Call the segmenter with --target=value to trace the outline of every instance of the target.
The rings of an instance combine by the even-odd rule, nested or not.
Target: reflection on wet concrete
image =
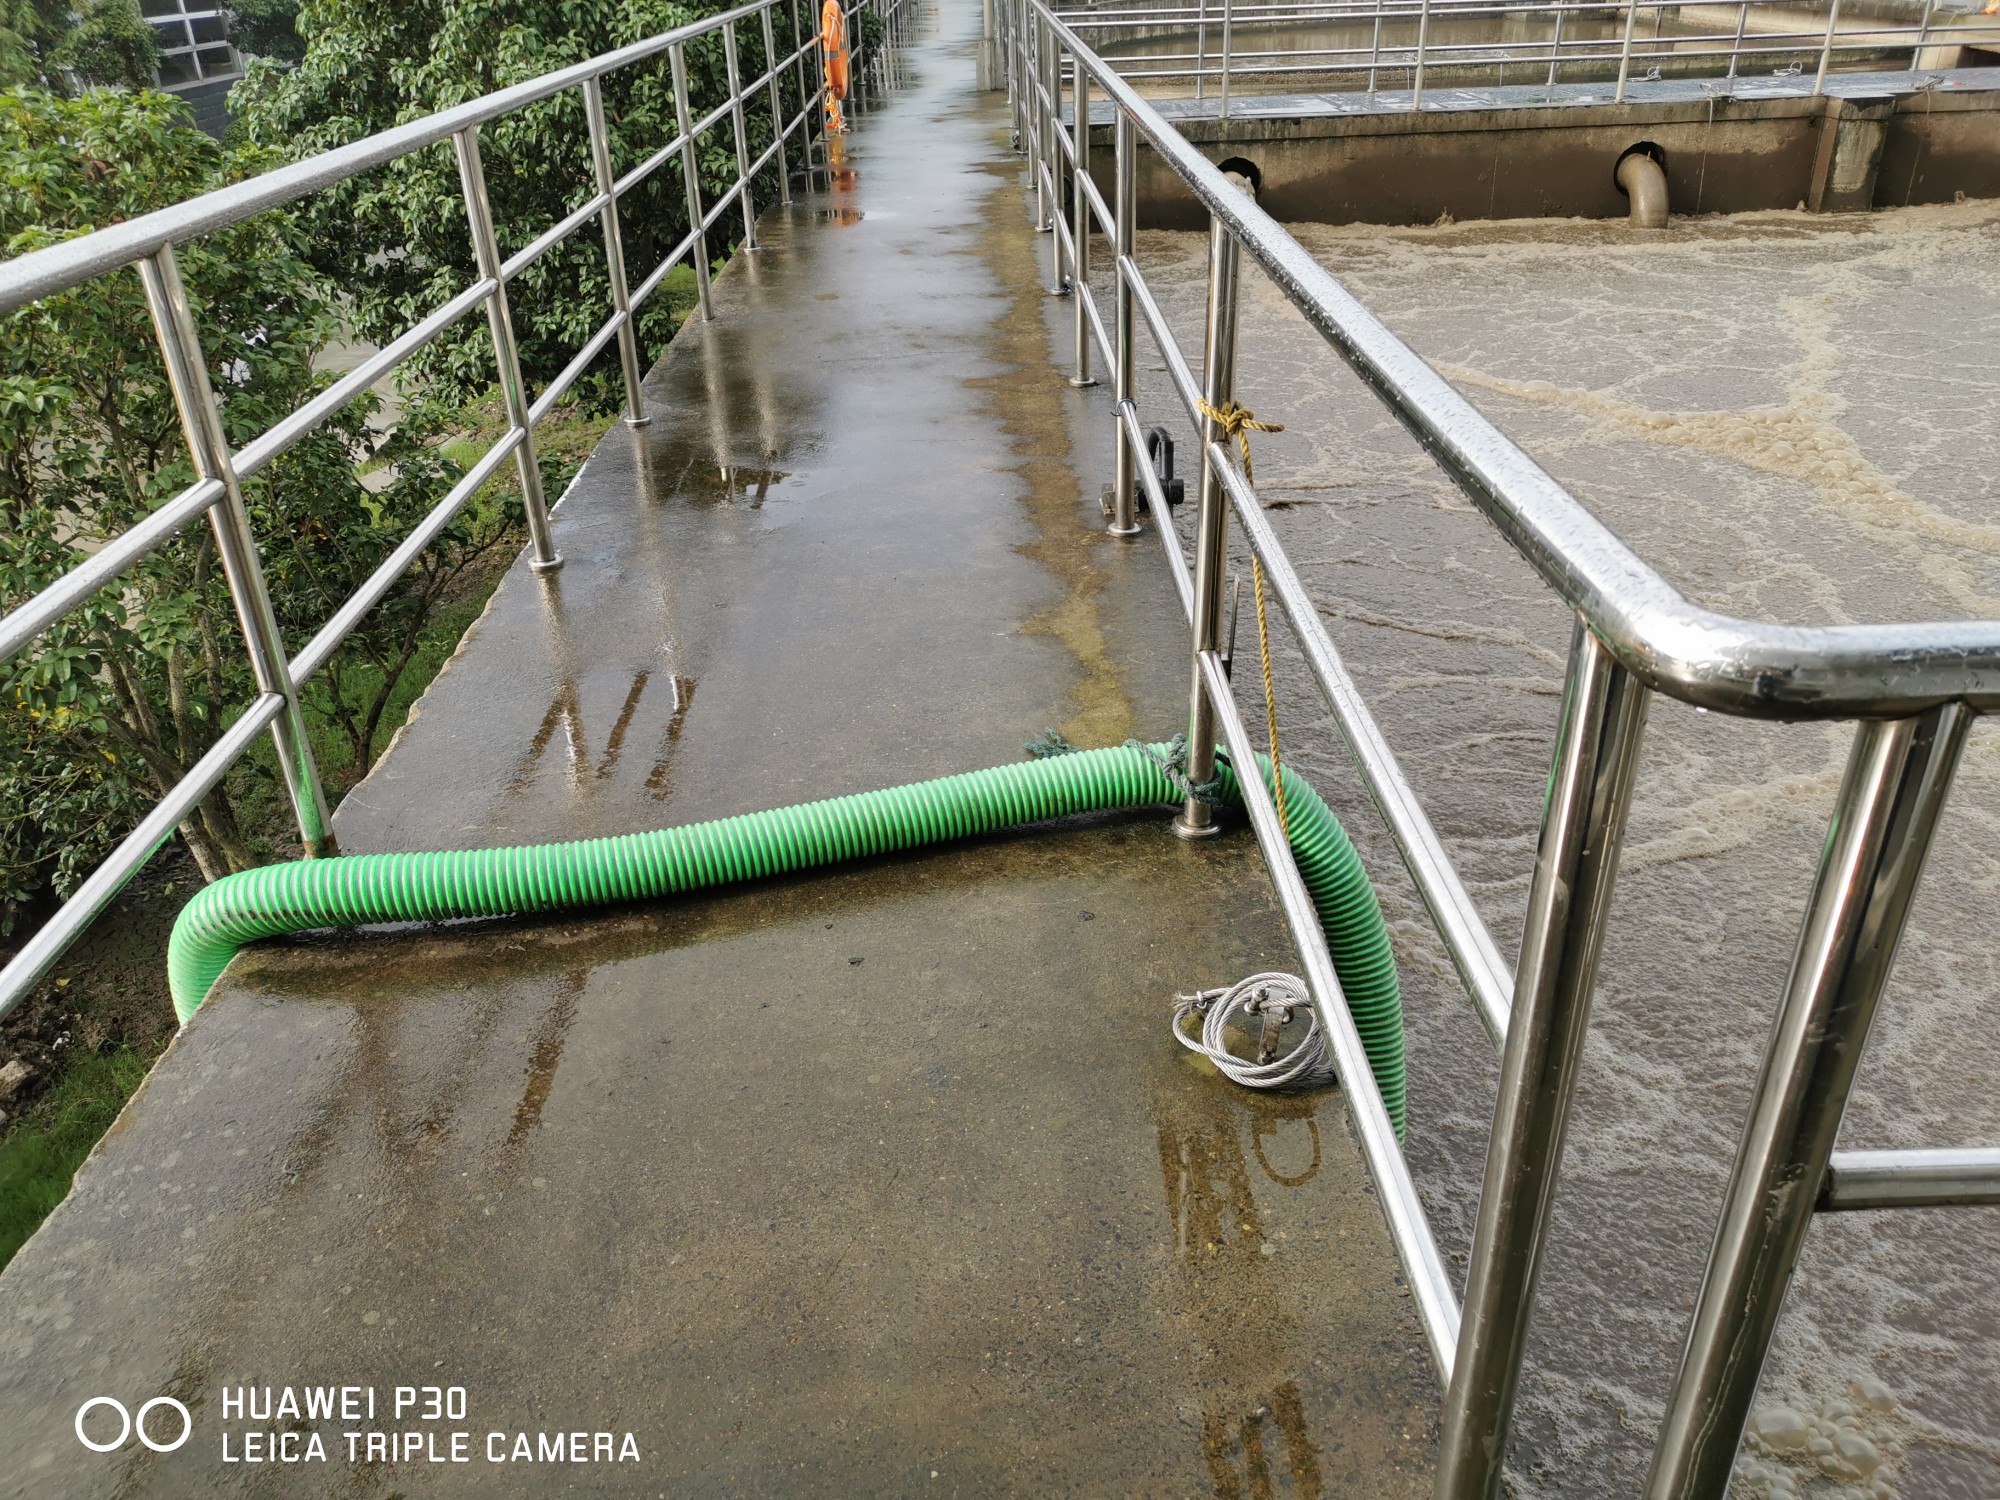
[[[1298,1386],[1288,1381],[1269,1393],[1268,1399],[1241,1418],[1232,1431],[1225,1415],[1211,1411],[1204,1416],[1203,1448],[1216,1500],[1268,1500],[1282,1493],[1313,1500],[1325,1493],[1321,1484],[1317,1450],[1308,1431]],[[1284,1489],[1274,1484],[1272,1456],[1266,1442],[1267,1427],[1282,1445],[1280,1473],[1288,1483]]]
[[[552,1089],[568,1031],[575,1018],[576,1002],[587,981],[588,970],[574,969],[567,973],[551,1007],[532,1035],[526,1082],[506,1143],[515,1147],[541,1123],[542,1112]]]
[[[585,726],[583,708],[575,682],[565,681],[530,741],[508,784],[511,793],[525,792],[530,786],[559,730],[562,735],[565,780],[575,789],[587,782],[612,779],[624,752],[626,740],[653,674],[643,670],[636,672],[600,752],[593,752]],[[697,685],[692,678],[675,674],[665,679],[665,690],[670,696],[670,713],[643,784],[657,795],[664,795],[669,780],[673,750],[682,733]]]
[[[1174,1261],[1168,1280],[1177,1318],[1200,1349],[1204,1379],[1202,1453],[1216,1497],[1320,1496],[1322,1489],[1321,1451],[1308,1422],[1300,1382],[1280,1377],[1303,1360],[1282,1331],[1292,1315],[1299,1272],[1291,1242],[1294,1202],[1288,1195],[1312,1182],[1322,1166],[1321,1098],[1253,1095],[1229,1089],[1204,1066],[1183,1064],[1187,1072],[1207,1075],[1206,1087],[1190,1090],[1180,1078],[1154,1094],[1155,1126]],[[1305,1146],[1308,1158],[1285,1172],[1274,1167],[1266,1147],[1289,1121]]]
[[[1173,991],[1291,962],[1251,841],[1240,831],[1191,850],[1155,815],[1108,817],[640,908],[264,944],[236,965],[0,1290],[0,1429],[26,1462],[0,1476],[0,1495],[541,1495],[557,1483],[608,1494],[1421,1495],[1436,1389],[1337,1095],[1262,1101],[1188,1064],[1164,1033]],[[969,97],[979,10],[955,4],[901,95],[846,141],[830,191],[763,218],[760,250],[717,277],[715,323],[692,322],[648,379],[649,428],[611,431],[554,513],[565,569],[545,581],[517,568],[337,825],[350,852],[544,842],[695,821],[1007,761],[1045,725],[1092,743],[1169,730],[1185,711],[1185,637],[1157,553],[1107,542],[1079,468],[1102,468],[1078,424],[1109,430],[1058,377],[999,100]],[[220,1462],[214,1389],[222,1381],[462,1384],[475,1431],[633,1430],[645,1457],[636,1469],[318,1467],[276,1474]],[[95,1466],[67,1429],[79,1388],[186,1392],[204,1443]]]

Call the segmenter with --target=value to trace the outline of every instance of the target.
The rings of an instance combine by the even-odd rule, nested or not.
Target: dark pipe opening
[[[1642,154],[1649,157],[1660,166],[1663,172],[1667,169],[1667,158],[1664,149],[1653,141],[1640,141],[1630,146],[1620,153],[1614,164],[1614,183],[1622,195],[1627,192],[1623,183],[1618,180],[1617,168],[1629,157],[1635,154]]]
[[[1244,157],[1230,157],[1218,162],[1218,169],[1225,173],[1234,173],[1250,181],[1253,198],[1261,193],[1261,171],[1255,163]]]

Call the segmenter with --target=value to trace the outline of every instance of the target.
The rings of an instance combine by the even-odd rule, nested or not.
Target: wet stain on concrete
[[[1261,1101],[1187,1065],[1163,1028],[1172,990],[1288,962],[1282,926],[1242,830],[1193,850],[1150,812],[1096,817],[647,905],[259,945],[168,1055],[68,1204],[5,1273],[14,1360],[0,1362],[0,1429],[25,1435],[35,1496],[390,1493],[410,1471],[251,1473],[208,1442],[119,1480],[73,1443],[74,1388],[162,1391],[186,1368],[233,1380],[451,1381],[471,1391],[479,1429],[635,1428],[644,1464],[575,1478],[596,1494],[1418,1495],[1436,1392],[1337,1093]],[[356,849],[518,845],[683,823],[1003,761],[1052,716],[1076,739],[1111,740],[1178,714],[1185,654],[1146,556],[1103,543],[1070,458],[1086,454],[1096,409],[1049,366],[1051,328],[993,99],[965,100],[979,13],[960,1],[953,52],[919,104],[855,138],[854,201],[808,197],[715,281],[716,323],[689,325],[648,380],[649,429],[609,432],[555,517],[567,568],[546,581],[519,568],[342,835]],[[425,1495],[492,1495],[498,1475],[476,1463],[420,1476]],[[868,208],[865,223],[813,222],[818,206]],[[550,1475],[512,1472],[510,1493],[540,1492]]]
[[[1041,243],[1019,224],[1016,171],[1006,159],[981,165],[991,179],[978,238],[980,254],[1008,298],[1005,312],[993,321],[987,337],[1003,373],[967,380],[967,388],[979,391],[1011,441],[1024,505],[1037,528],[1037,537],[1016,549],[1048,570],[1062,587],[1061,597],[1023,623],[1023,633],[1053,637],[1071,653],[1081,671],[1059,731],[1077,745],[1118,744],[1135,733],[1132,698],[1123,674],[1110,652],[1099,605],[1106,578],[1093,556],[1105,533],[1079,523],[1081,500],[1060,378],[1049,363],[1042,290],[1034,261]]]

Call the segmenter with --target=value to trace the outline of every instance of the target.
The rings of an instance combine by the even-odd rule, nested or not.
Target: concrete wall
[[[1243,156],[1262,172],[1260,202],[1281,221],[1429,223],[1448,213],[1455,220],[1537,217],[1623,217],[1628,203],[1613,181],[1615,162],[1630,145],[1650,140],[1664,152],[1673,212],[1687,214],[1810,206],[1828,211],[1952,200],[1955,196],[2000,197],[2000,91],[1873,100],[1799,98],[1497,109],[1484,111],[1188,121],[1181,128],[1211,160]],[[1205,218],[1172,171],[1145,150],[1137,184],[1141,223],[1150,227],[1199,228]],[[1092,174],[1110,197],[1111,131],[1105,125],[1092,129]]]
[[[1950,95],[1932,94],[1900,100],[1887,132],[1872,200],[1875,207],[1952,201],[1960,192],[1970,198],[2000,197],[2000,110],[2000,94]]]

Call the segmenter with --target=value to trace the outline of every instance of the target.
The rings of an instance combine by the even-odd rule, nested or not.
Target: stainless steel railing
[[[0,1017],[13,1008],[268,728],[308,857],[334,852],[327,805],[297,694],[487,480],[512,457],[524,499],[533,570],[558,569],[535,450],[535,429],[614,338],[618,341],[628,424],[646,423],[636,315],[676,265],[693,261],[703,317],[710,317],[709,242],[724,214],[740,208],[744,248],[755,248],[756,180],[770,168],[779,204],[792,202],[790,140],[801,136],[800,169],[814,169],[816,107],[823,97],[813,11],[802,21],[794,0],[753,2],[194,199],[0,263],[0,314],[134,265],[143,279],[159,344],[198,477],[187,489],[0,619],[0,662],[28,648],[42,632],[191,524],[205,516],[212,527],[253,670],[258,695],[214,744],[0,972]],[[178,266],[176,245],[305,196],[448,138],[455,148],[477,279],[351,371],[238,450],[230,448]],[[508,428],[303,648],[288,656],[272,607],[240,485],[460,320],[482,306],[486,313]],[[481,126],[572,89],[583,95],[595,191],[584,203],[511,255],[502,257],[478,143]],[[525,268],[594,219],[602,230],[609,280],[609,314],[561,372],[532,395],[520,367],[506,288]],[[678,133],[621,177],[614,177],[601,81],[610,74],[664,56],[670,64]],[[689,232],[630,289],[618,218],[619,200],[676,159],[683,179]],[[688,44],[720,34],[728,96],[695,119],[685,56]],[[695,153],[704,136],[728,122],[737,170],[730,187],[706,202]],[[906,21],[906,0],[847,0],[849,19],[870,11],[895,31]],[[743,79],[738,36],[744,26],[757,26],[766,69],[755,79]],[[765,111],[773,123],[771,145],[751,159],[745,110]],[[781,53],[773,18],[786,19],[790,47]],[[780,80],[800,104],[785,115]]]
[[[1793,1264],[1814,1211],[2000,1201],[2000,1149],[1836,1153],[1835,1135],[1928,845],[1972,717],[2000,706],[2000,621],[1802,628],[1725,617],[1686,600],[1419,358],[1161,116],[1043,0],[1007,0],[997,14],[1017,144],[1028,156],[1037,228],[1049,232],[1051,287],[1074,298],[1074,383],[1092,383],[1094,355],[1111,371],[1117,436],[1110,531],[1134,536],[1143,495],[1191,626],[1190,776],[1207,778],[1220,742],[1240,767],[1253,751],[1219,656],[1228,525],[1239,524],[1502,1060],[1464,1303],[1450,1281],[1351,1023],[1318,923],[1269,798],[1255,776],[1243,780],[1248,811],[1324,1024],[1334,1039],[1345,1096],[1446,1395],[1437,1491],[1442,1500],[1495,1495],[1649,702],[1656,693],[1743,718],[1858,720],[1855,739],[1656,1449],[1648,1494],[1692,1500],[1724,1492]],[[1247,254],[1575,614],[1560,720],[1518,961],[1510,974],[1213,417],[1234,394],[1238,268]],[[1173,170],[1211,215],[1205,339],[1199,373],[1176,341],[1135,257],[1137,159],[1143,143]],[[1202,450],[1193,563],[1186,557],[1147,453],[1136,395],[1136,329],[1142,320]],[[1103,235],[1113,262],[1109,326],[1089,283],[1091,239]],[[1110,104],[1109,158],[1088,124],[1094,94]],[[1208,811],[1191,801],[1181,822],[1198,833]]]
[[[1843,0],[1831,0],[1824,16],[1743,0],[1543,0],[1527,5],[1496,0],[1311,0],[1197,0],[1191,4],[1087,6],[1055,13],[1079,35],[1094,38],[1127,81],[1152,89],[1190,81],[1197,100],[1213,85],[1220,115],[1229,115],[1232,91],[1329,85],[1375,94],[1380,89],[1409,93],[1408,108],[1420,109],[1427,87],[1615,82],[1614,100],[1623,101],[1633,78],[1734,79],[1811,72],[1814,95],[1823,92],[1829,72],[1847,69],[1883,71],[1951,68],[1962,47],[2000,49],[2000,20],[1940,7],[1929,0],[1914,23],[1843,15]],[[1250,29],[1262,45],[1238,47],[1235,34]]]

